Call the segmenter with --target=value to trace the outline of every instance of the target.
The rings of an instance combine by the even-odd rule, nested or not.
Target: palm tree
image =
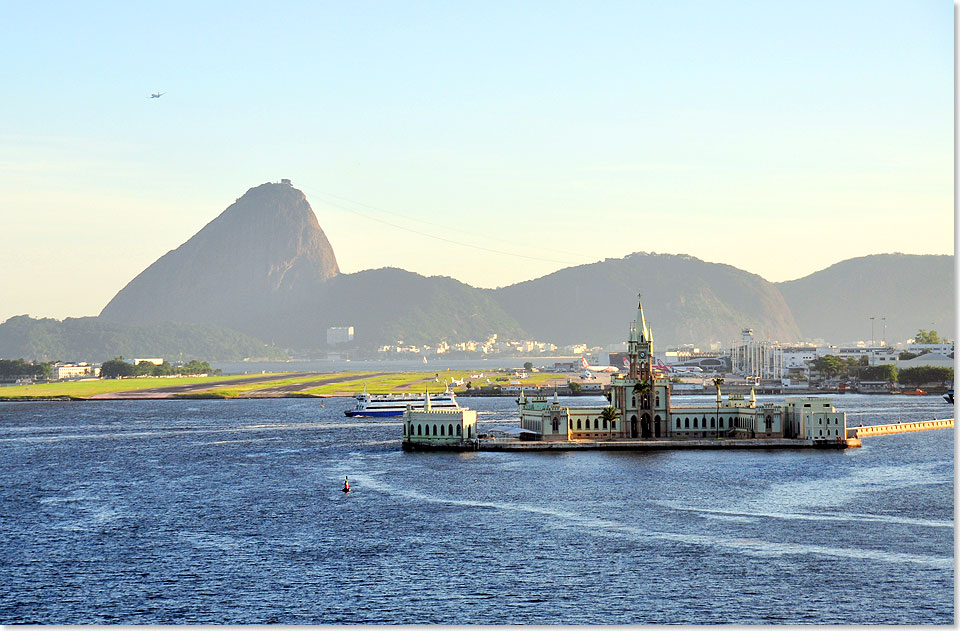
[[[639,381],[634,387],[634,392],[639,395],[641,403],[642,408],[647,410],[648,406],[643,406],[643,396],[651,391],[652,387],[650,381]],[[643,414],[640,414],[640,418],[643,419]],[[643,432],[641,427],[641,437]]]
[[[716,398],[717,407],[716,424],[717,438],[719,438],[720,421],[719,416],[719,410],[721,399],[720,386],[724,384],[724,377],[717,377],[713,379],[713,380],[717,393],[717,400]]]
[[[613,423],[620,415],[619,410],[612,406],[608,406],[602,409],[600,417],[608,426],[610,431],[609,436],[612,439]]]

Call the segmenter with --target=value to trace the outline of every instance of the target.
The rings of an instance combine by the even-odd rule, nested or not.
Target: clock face
[[[646,357],[646,353],[642,351],[639,354],[639,356],[641,359]]]

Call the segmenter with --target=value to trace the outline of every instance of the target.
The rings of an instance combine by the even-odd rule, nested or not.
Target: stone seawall
[[[478,447],[479,451],[548,451],[571,450],[638,450],[711,449],[844,449],[848,446],[846,441],[818,442],[798,439],[742,439],[668,440],[634,440],[526,441],[511,439],[480,439]]]

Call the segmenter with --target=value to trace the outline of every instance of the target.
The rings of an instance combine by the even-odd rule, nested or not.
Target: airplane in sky
[[[599,366],[589,365],[585,359],[586,358],[580,357],[580,367],[582,370],[600,373],[614,373],[619,372],[619,369],[613,366]]]
[[[165,94],[166,93],[160,92],[159,91],[156,93],[152,93],[150,97],[151,99],[155,98],[159,98]]]

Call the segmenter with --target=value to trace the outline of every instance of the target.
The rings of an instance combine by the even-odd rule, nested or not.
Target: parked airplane
[[[619,372],[619,369],[613,366],[599,366],[589,365],[585,359],[582,356],[580,359],[580,368],[585,371],[588,371],[604,373],[615,373]]]
[[[165,94],[166,93],[160,92],[159,91],[156,93],[152,93],[150,97],[151,99],[155,98],[159,98]]]
[[[704,372],[701,368],[694,366],[669,366],[663,363],[660,359],[656,359],[652,367],[666,374],[672,374],[676,375],[687,374],[700,374]]]
[[[464,379],[459,379],[459,380],[451,378],[450,381],[450,386],[463,386],[464,384]]]

